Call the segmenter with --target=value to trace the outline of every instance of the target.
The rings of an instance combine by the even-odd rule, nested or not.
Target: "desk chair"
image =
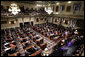
[[[11,49],[10,49],[6,51],[6,53],[11,54]]]

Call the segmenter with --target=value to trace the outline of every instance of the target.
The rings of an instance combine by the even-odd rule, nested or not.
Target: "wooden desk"
[[[27,38],[22,38],[19,40],[23,40]]]
[[[10,43],[14,43],[16,41],[11,41],[13,42],[8,42],[10,45]]]
[[[7,56],[15,56],[15,54],[19,54],[19,52],[16,52]]]
[[[59,36],[58,36],[52,39],[57,39],[61,37]]]
[[[30,38],[33,40],[33,38],[34,38],[38,36],[34,36]]]
[[[16,45],[12,45],[14,46],[10,47],[10,49],[16,47]]]
[[[31,46],[24,48],[27,50],[34,46],[36,44],[32,44]]]
[[[47,43],[42,43],[40,46],[40,47],[43,51],[47,46]]]
[[[28,56],[35,56],[41,53],[42,50],[40,49],[34,53]]]
[[[51,39],[49,38],[55,34],[51,34],[53,35],[50,35],[49,34],[48,39]]]
[[[70,35],[66,35],[65,38],[66,38]]]
[[[42,34],[43,31],[39,32]]]
[[[48,36],[48,39],[50,39],[50,36]]]
[[[46,36],[46,34],[48,33],[44,33],[45,38]]]
[[[62,35],[62,33],[59,33],[59,35]]]
[[[25,44],[31,41],[29,40],[30,41],[22,42]]]
[[[36,42],[42,40],[44,38],[40,38],[36,40]]]

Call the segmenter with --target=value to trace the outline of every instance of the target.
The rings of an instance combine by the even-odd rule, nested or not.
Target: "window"
[[[36,22],[39,22],[39,19],[37,17]]]
[[[45,20],[46,22],[46,17]]]
[[[61,11],[64,11],[65,7],[65,5],[61,5]]]
[[[1,21],[1,24],[7,24],[7,21]]]
[[[56,6],[56,12],[60,11],[59,10],[59,6]]]
[[[57,19],[55,19],[55,22],[57,22]]]
[[[55,10],[55,6],[53,4],[53,12]]]
[[[11,21],[11,24],[14,24],[14,21]]]
[[[43,18],[40,19],[43,20]]]
[[[75,5],[74,3],[74,11],[80,10],[81,4],[80,3],[76,3]]]
[[[69,12],[71,11],[71,6],[67,6],[67,7],[66,11]]]
[[[65,20],[65,24],[68,24],[68,20]]]
[[[23,5],[19,5],[21,6],[19,7],[22,13],[23,11],[24,13],[24,6]]]

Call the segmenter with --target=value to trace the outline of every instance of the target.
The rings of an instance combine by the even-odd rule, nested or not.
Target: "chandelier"
[[[11,4],[9,9],[7,10],[10,12],[15,15],[19,13],[17,12],[20,12],[20,10],[18,6],[16,6],[18,5],[14,3],[12,4]]]
[[[45,11],[50,15],[53,11],[51,6],[47,6],[49,7],[45,7]]]

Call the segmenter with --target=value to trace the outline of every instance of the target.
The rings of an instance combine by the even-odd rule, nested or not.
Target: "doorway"
[[[26,27],[30,27],[33,26],[33,22],[24,22],[24,26]]]
[[[23,23],[19,23],[21,29],[22,27],[23,29]]]

